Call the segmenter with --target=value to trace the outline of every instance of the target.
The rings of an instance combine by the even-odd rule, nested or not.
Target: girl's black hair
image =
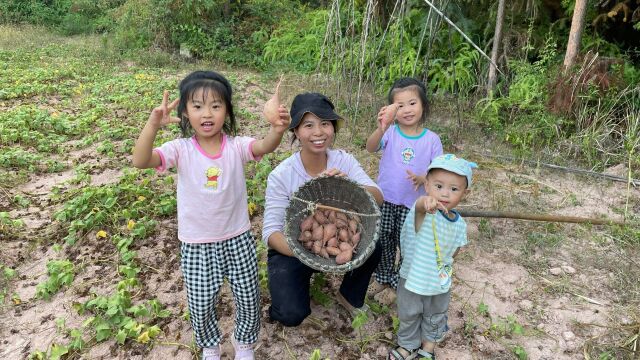
[[[395,94],[400,91],[409,90],[406,88],[413,88],[418,95],[421,101],[423,106],[423,110],[421,122],[422,123],[426,122],[427,117],[429,113],[430,108],[426,93],[426,88],[423,82],[414,78],[410,77],[406,77],[397,80],[394,82],[388,94],[388,103],[392,105],[394,98]]]
[[[193,131],[188,118],[185,115],[188,101],[193,99],[195,92],[201,89],[203,90],[203,97],[208,97],[208,91],[212,91],[215,98],[216,94],[225,104],[228,117],[223,124],[223,130],[226,134],[233,135],[237,134],[236,122],[232,102],[232,89],[230,84],[226,78],[217,72],[211,71],[195,71],[184,78],[179,84],[180,100],[177,108],[177,112],[181,120],[180,125],[181,130],[184,137],[190,137]]]

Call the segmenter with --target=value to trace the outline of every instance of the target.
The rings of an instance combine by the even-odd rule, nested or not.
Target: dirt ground
[[[466,218],[469,225],[469,244],[456,260],[449,318],[450,333],[436,349],[437,359],[581,359],[585,358],[628,359],[638,358],[639,351],[626,350],[639,341],[624,343],[640,329],[639,246],[621,242],[619,232],[607,226],[525,221],[521,220]],[[20,277],[7,283],[7,298],[0,309],[0,359],[26,359],[31,353],[68,340],[56,330],[55,318],[66,318],[66,327],[79,327],[86,318],[74,311],[73,304],[86,301],[91,293],[108,294],[114,290],[117,264],[112,245],[96,238],[95,232],[87,234],[72,252],[68,247],[56,252],[45,238],[55,223],[52,216],[56,209],[50,205],[49,196],[54,186],[62,184],[73,176],[72,171],[34,176],[21,187],[7,190],[0,205],[8,207],[7,198],[21,193],[33,201],[28,209],[11,209],[12,216],[25,220],[28,229],[19,236],[3,239],[0,261],[16,270]],[[460,208],[505,210],[621,220],[625,209],[637,218],[640,207],[640,188],[627,189],[626,183],[497,160],[489,155],[499,152],[477,130],[470,130],[446,148],[478,163],[473,191]],[[392,293],[369,294],[369,302],[390,302],[388,312],[370,315],[370,320],[359,330],[354,330],[347,313],[333,301],[327,307],[313,302],[311,316],[296,328],[286,328],[268,319],[269,293],[263,289],[261,297],[262,317],[261,335],[256,354],[257,359],[309,359],[316,349],[323,359],[383,359],[394,342],[393,321],[396,311]],[[160,322],[162,334],[151,346],[132,342],[119,347],[113,339],[92,345],[79,359],[198,359],[189,324],[182,316],[186,307],[186,296],[179,266],[179,249],[175,219],[163,219],[152,236],[134,245],[144,272],[138,275],[143,284],[135,299],[156,298],[171,311],[172,316]],[[47,301],[35,299],[36,286],[46,279],[47,260],[66,257],[84,266],[73,284]],[[91,183],[97,185],[113,182],[120,176],[127,160],[105,163],[90,147],[67,155],[67,161],[96,164]],[[233,325],[233,303],[229,288],[225,287],[219,305],[220,323],[225,335],[222,346],[224,359],[233,359],[233,350],[229,338]],[[355,145],[348,132],[340,133],[338,147],[347,149],[356,155],[370,175],[375,178],[378,159]],[[339,276],[329,275],[324,292],[333,297],[340,281]],[[241,118],[240,133],[258,136],[264,133],[264,128],[251,127]],[[238,106],[258,114],[261,106],[243,97]],[[240,95],[265,91],[246,82],[236,93]],[[437,114],[432,121],[443,128],[451,125],[451,119]],[[256,215],[252,221],[259,239],[261,217]]]

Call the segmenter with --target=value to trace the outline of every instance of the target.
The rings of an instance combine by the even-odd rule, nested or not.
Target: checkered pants
[[[197,345],[204,348],[217,346],[221,341],[222,335],[218,326],[216,307],[219,292],[225,277],[228,279],[236,305],[235,323],[236,327],[234,336],[238,343],[245,344],[252,344],[257,341],[260,325],[260,313],[259,290],[257,271],[257,261],[255,240],[250,230],[238,236],[221,242],[198,244],[181,243],[181,266],[186,286],[191,325],[194,331]]]
[[[396,253],[400,243],[400,236],[403,224],[410,209],[402,205],[393,204],[386,201],[382,203],[381,212],[381,226],[380,230],[379,243],[382,249],[382,256],[376,270],[376,281],[381,284],[388,284],[397,289],[398,281],[398,273],[401,260],[397,268],[395,263],[396,257]]]

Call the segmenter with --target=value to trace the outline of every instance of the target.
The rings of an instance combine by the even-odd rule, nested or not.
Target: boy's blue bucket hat
[[[432,161],[427,170],[427,174],[431,169],[443,169],[454,173],[466,177],[467,181],[467,188],[470,188],[472,183],[472,169],[479,167],[476,163],[465,160],[465,159],[456,157],[454,154],[445,154],[437,157]]]

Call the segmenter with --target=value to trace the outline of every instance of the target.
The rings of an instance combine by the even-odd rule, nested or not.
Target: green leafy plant
[[[477,311],[479,315],[486,317],[490,316],[489,315],[489,308],[484,302],[480,302],[477,307]]]
[[[152,300],[144,304],[133,304],[130,289],[138,283],[135,279],[122,280],[118,285],[116,293],[110,296],[97,296],[83,304],[76,304],[76,309],[81,315],[87,312],[94,314],[83,323],[83,327],[90,328],[92,336],[98,343],[114,337],[117,343],[122,345],[128,339],[132,339],[140,343],[146,343],[160,334],[159,326],[145,324],[144,321],[151,322],[158,318],[164,318],[171,314],[167,311],[163,310],[157,300]]]
[[[326,24],[328,17],[328,12],[325,10],[316,10],[307,13],[297,20],[286,22],[273,32],[269,40],[264,47],[263,58],[269,63],[284,64],[288,64],[302,71],[310,71],[315,69],[320,57],[320,52],[326,29]]]
[[[524,327],[520,324],[517,321],[513,315],[508,315],[505,319],[501,319],[495,322],[492,322],[489,329],[490,334],[496,337],[508,336],[515,335],[524,335]]]
[[[8,288],[10,281],[14,279],[17,275],[17,271],[7,266],[0,263],[0,307],[2,307],[4,303],[6,296],[8,292]]]
[[[528,356],[525,349],[520,345],[517,345],[512,348],[512,351],[516,357],[520,360],[524,360],[528,359]]]
[[[314,349],[314,350],[309,359],[310,360],[330,360],[327,358],[323,358],[319,349]]]
[[[12,219],[11,215],[7,212],[0,212],[0,234],[5,235],[14,235],[18,233],[25,226],[24,222],[20,219]]]
[[[249,215],[252,216],[264,209],[265,200],[264,197],[268,176],[275,166],[291,154],[287,152],[274,154],[274,153],[265,155],[259,162],[252,162],[247,165],[245,174],[248,202],[248,207]]]
[[[64,240],[69,244],[75,243],[81,235],[96,229],[117,229],[117,233],[125,234],[137,238],[144,238],[155,229],[156,221],[149,217],[155,215],[169,215],[175,213],[176,209],[175,192],[164,190],[158,190],[159,194],[154,195],[154,189],[158,189],[167,180],[157,179],[153,181],[140,175],[150,172],[127,171],[117,184],[94,187],[86,187],[65,195],[74,197],[64,203],[62,209],[55,215],[55,219],[68,225],[68,234]]]
[[[324,306],[328,306],[332,301],[331,299],[324,290],[326,284],[325,273],[316,273],[313,275],[312,282],[310,288],[310,294],[313,300],[318,303]]]
[[[43,283],[38,284],[36,288],[36,297],[48,300],[64,286],[69,286],[73,281],[76,271],[74,265],[68,260],[51,260],[46,265],[49,278]]]

